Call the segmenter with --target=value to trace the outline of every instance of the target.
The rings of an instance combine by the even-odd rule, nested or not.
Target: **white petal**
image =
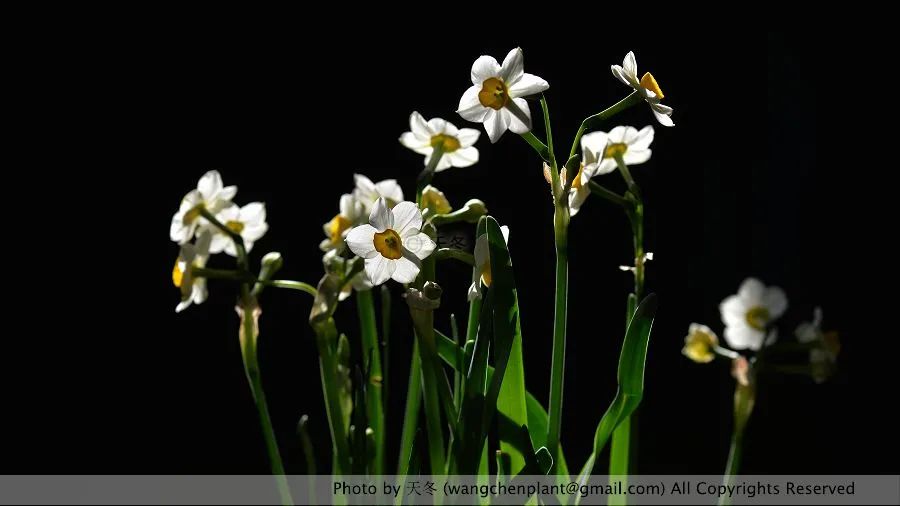
[[[212,236],[210,245],[209,252],[213,254],[217,254],[222,252],[226,249],[229,244],[233,243],[232,239],[228,236],[223,233],[217,233]]]
[[[667,115],[671,115],[673,111],[672,108],[658,102],[658,100],[648,100],[649,104],[654,111]]]
[[[651,108],[655,118],[662,126],[670,127],[674,126],[673,120],[666,114],[657,111],[655,108]]]
[[[513,85],[522,77],[524,68],[524,58],[522,48],[515,48],[508,53],[503,62],[501,67],[500,74],[501,79],[509,86]]]
[[[376,191],[378,195],[387,199],[394,204],[404,201],[402,189],[395,179],[388,179],[379,182],[375,185]]]
[[[419,233],[402,238],[403,247],[419,259],[423,260],[432,254],[436,246],[436,245],[426,233]]]
[[[605,158],[599,163],[598,163],[593,175],[602,175],[607,174],[613,172],[617,170],[617,164],[615,160],[610,158]]]
[[[264,224],[266,219],[266,213],[265,204],[260,202],[252,202],[240,208],[239,219],[245,226],[250,226]]]
[[[788,306],[788,300],[784,291],[778,287],[769,287],[766,290],[762,300],[763,305],[767,308],[769,312],[770,320],[775,320],[784,314]]]
[[[483,234],[477,238],[473,253],[474,257],[476,271],[479,271],[479,277],[482,268],[489,260],[489,246],[487,234]]]
[[[500,227],[503,238],[505,243],[508,243],[509,239],[510,230],[508,226],[505,225]]]
[[[576,189],[571,189],[569,195],[569,200],[570,216],[575,216],[590,194],[590,190],[588,186],[583,186]]]
[[[633,87],[637,87],[638,83],[633,83],[625,73],[624,70],[621,66],[617,65],[611,65],[611,70],[612,74],[624,84]]]
[[[430,140],[424,140],[419,138],[412,132],[406,132],[400,136],[399,140],[402,145],[421,154],[426,154],[422,152],[424,151],[430,152],[433,149],[430,144]]]
[[[581,141],[581,147],[583,155],[582,161],[586,165],[594,163],[601,158],[608,144],[608,137],[606,133],[601,131],[596,131],[582,136]]]
[[[637,150],[648,149],[654,139],[655,131],[652,125],[648,125],[636,133],[636,134],[629,142],[629,150]]]
[[[525,73],[521,77],[515,84],[509,87],[510,96],[514,98],[521,97],[526,97],[540,93],[548,89],[549,85],[544,79],[532,74]]]
[[[519,134],[528,133],[531,129],[531,118],[529,106],[527,102],[524,98],[514,98],[507,106],[506,110],[508,110],[510,118],[509,129],[513,132]]]
[[[411,202],[400,202],[390,211],[392,214],[391,226],[389,227],[403,237],[405,231],[412,230],[418,231],[422,225],[422,215],[417,205]]]
[[[508,128],[511,119],[511,115],[508,110],[504,109],[497,111],[489,108],[489,112],[484,121],[484,125],[489,137],[491,143],[496,143]]]
[[[440,118],[434,118],[429,120],[427,124],[429,130],[432,136],[438,134],[444,134],[448,132],[446,132],[448,123],[444,120]]]
[[[445,155],[453,167],[468,167],[478,162],[479,158],[479,154],[478,149],[473,146],[471,147],[463,148]]]
[[[637,78],[637,70],[636,59],[633,51],[629,51],[629,53],[625,56],[622,67],[625,74],[630,77]]]
[[[499,77],[501,68],[496,59],[487,55],[481,55],[473,64],[470,75],[473,85],[480,87],[483,81],[492,77]]]
[[[749,349],[755,351],[759,350],[762,346],[766,334],[747,325],[735,325],[733,326],[727,326],[724,332],[724,337],[729,346],[734,349]]]
[[[719,306],[721,318],[725,325],[730,326],[735,326],[746,325],[746,312],[749,307],[743,299],[737,295],[733,295],[726,298]]]
[[[442,154],[441,158],[435,168],[435,172],[440,172],[450,168],[454,165],[452,165],[451,157],[447,154]],[[431,157],[433,153],[426,156],[425,165],[429,165],[431,162]]]
[[[354,193],[355,197],[362,202],[367,207],[377,199],[377,192],[374,183],[366,176],[359,174],[354,174],[354,182],[355,186]]]
[[[367,277],[374,287],[375,286],[382,284],[392,277],[395,269],[395,261],[386,258],[377,254],[374,258],[366,258],[364,267]]]
[[[414,260],[405,256],[393,261],[394,269],[391,278],[397,282],[406,284],[414,281],[418,275],[421,269],[420,264],[416,263],[418,259]]]
[[[456,136],[462,148],[470,147],[470,146],[474,145],[480,136],[480,131],[475,129],[467,128],[459,129]]]
[[[765,285],[758,279],[750,277],[743,281],[738,290],[738,295],[748,307],[759,305],[762,303],[763,297],[766,291]]]
[[[268,230],[268,226],[265,222],[260,224],[246,225],[241,234],[245,242],[253,242],[258,240],[265,235]],[[248,249],[249,252],[249,246]]]
[[[216,170],[210,170],[199,179],[197,188],[205,201],[206,200],[211,199],[217,192],[223,188],[223,182],[220,173]]]
[[[467,293],[467,298],[469,302],[471,302],[476,299],[480,299],[481,297],[480,289],[479,284],[480,284],[478,280],[475,280],[470,286]]]
[[[345,240],[348,246],[354,254],[365,259],[370,259],[376,256],[380,256],[374,245],[374,236],[377,231],[372,225],[364,224],[350,230]]]
[[[411,113],[409,120],[411,132],[417,137],[421,139],[429,139],[434,133],[429,127],[427,123],[420,113],[416,111]]]
[[[629,129],[634,130],[632,127],[624,126],[617,126],[611,130],[607,135],[610,143],[625,143],[627,137],[629,132]]]
[[[393,217],[387,203],[385,198],[381,197],[375,203],[371,211],[369,218],[369,223],[379,232],[383,232],[388,229],[393,228]]]
[[[466,90],[461,98],[456,112],[465,119],[472,122],[484,122],[486,118],[493,109],[488,108],[482,105],[479,99],[478,94],[481,88],[480,86],[472,86]]]
[[[648,149],[638,150],[633,150],[629,148],[623,156],[623,160],[626,165],[635,165],[644,163],[651,158],[652,150]]]
[[[229,186],[225,187],[218,191],[216,198],[221,201],[226,205],[233,199],[236,194],[238,189],[237,186]]]

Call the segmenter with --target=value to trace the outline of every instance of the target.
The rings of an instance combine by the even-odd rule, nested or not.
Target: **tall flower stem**
[[[576,154],[583,134],[590,129],[595,127],[604,121],[636,104],[642,100],[637,91],[634,91],[620,101],[601,112],[588,117],[584,119],[577,132],[570,150],[569,159]]]
[[[541,102],[547,141],[548,154],[553,192],[554,214],[554,232],[556,259],[556,270],[553,339],[549,407],[548,432],[546,445],[550,455],[558,455],[562,416],[565,366],[568,275],[568,239],[569,211],[567,197],[564,193],[559,174],[559,170],[555,156],[548,108],[546,100],[543,96]]]
[[[416,203],[421,207],[421,200],[423,189],[430,184],[436,170],[436,168],[444,153],[443,144],[439,144],[434,147],[428,163],[421,173],[419,175],[417,179]]]
[[[275,477],[278,490],[283,504],[289,505],[294,504],[290,492],[262,385],[257,353],[259,307],[256,298],[252,296],[250,283],[243,282],[240,289],[241,295],[238,310],[241,320],[239,335],[245,371],[256,406],[272,472]],[[204,218],[232,239],[236,247],[238,268],[249,273],[249,263],[242,237],[217,220],[210,212],[201,207],[199,211]]]
[[[373,296],[372,290],[357,291],[357,305],[361,331],[362,355],[364,369],[368,374],[366,389],[367,399],[366,403],[368,423],[374,434],[374,459],[372,473],[378,475],[383,474],[384,445],[386,429],[385,425],[382,392],[382,380],[381,353],[379,344]]]
[[[737,383],[734,396],[734,424],[730,448],[724,476],[724,486],[732,485],[735,477],[739,472],[741,461],[744,432],[755,403],[755,376],[751,370],[748,386]],[[731,504],[727,494],[721,497],[719,504],[724,505]]]

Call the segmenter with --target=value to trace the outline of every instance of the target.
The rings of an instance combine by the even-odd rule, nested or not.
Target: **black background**
[[[180,199],[207,169],[220,169],[226,183],[240,186],[236,202],[265,201],[271,229],[252,251],[254,264],[266,251],[282,251],[286,263],[280,276],[315,283],[321,275],[321,224],[336,213],[339,195],[352,190],[354,171],[378,180],[396,177],[410,199],[423,160],[397,143],[412,110],[477,129],[454,114],[473,60],[484,53],[501,59],[511,47],[523,46],[527,71],[545,78],[559,157],[583,118],[621,99],[628,91],[608,70],[634,49],[640,72],[652,70],[674,110],[675,128],[659,127],[646,107],[634,107],[607,125],[656,126],[652,160],[631,170],[646,194],[647,249],[656,254],[648,269],[647,288],[659,294],[661,304],[651,341],[640,421],[639,473],[717,473],[723,470],[729,442],[733,383],[725,364],[694,365],[679,354],[688,324],[698,320],[721,332],[717,304],[751,274],[786,289],[791,305],[781,324],[783,339],[820,304],[825,311],[825,328],[840,330],[843,347],[838,375],[820,386],[803,377],[764,376],[745,446],[743,473],[896,473],[896,418],[892,410],[895,333],[871,321],[873,270],[885,253],[873,246],[853,195],[860,191],[836,162],[833,128],[820,104],[841,101],[820,79],[831,69],[828,53],[805,36],[685,32],[676,37],[569,35],[565,38],[499,36],[450,42],[438,33],[405,37],[378,30],[355,34],[353,45],[328,44],[311,35],[223,33],[214,36],[172,37],[161,32],[117,47],[116,40],[99,40],[90,50],[69,52],[80,72],[66,73],[71,90],[59,100],[76,104],[61,122],[86,145],[75,148],[77,167],[60,186],[73,213],[55,221],[54,267],[17,307],[27,307],[32,331],[12,331],[7,366],[3,471],[21,473],[267,473],[268,466],[238,347],[234,286],[211,281],[209,301],[177,315],[170,272],[178,248],[167,239],[167,227]],[[614,394],[625,298],[632,279],[616,267],[630,262],[630,232],[621,211],[592,197],[570,226],[570,301],[563,443],[571,469],[579,469],[591,448],[594,427]],[[482,134],[479,164],[438,174],[434,182],[456,206],[473,197],[483,199],[499,222],[509,225],[522,314],[527,388],[546,404],[550,362],[553,291],[552,211],[536,154],[509,132],[494,146]],[[313,334],[306,323],[310,300],[302,294],[268,290],[263,296],[260,347],[264,381],[288,473],[306,472],[294,428],[301,414],[309,414],[321,472],[328,470],[329,437],[321,396]],[[391,361],[389,464],[396,453],[411,339],[398,285],[392,284],[395,311]],[[438,270],[446,294],[438,327],[447,331],[449,311],[464,316],[469,270],[450,263]],[[338,310],[339,327],[357,340],[355,311],[351,300]],[[75,188],[91,187],[92,197],[75,198]],[[602,182],[622,190],[617,173]],[[221,255],[211,265],[225,268],[230,260]]]

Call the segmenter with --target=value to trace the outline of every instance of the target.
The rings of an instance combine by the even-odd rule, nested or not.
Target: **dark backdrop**
[[[210,301],[178,315],[169,273],[178,248],[167,239],[167,227],[180,199],[207,169],[219,168],[227,184],[239,185],[238,202],[265,201],[271,229],[252,251],[255,264],[265,251],[282,251],[286,265],[280,276],[315,283],[321,274],[321,224],[335,214],[340,194],[351,190],[354,171],[375,179],[397,178],[410,196],[422,159],[397,143],[412,109],[471,127],[454,113],[473,60],[482,53],[501,58],[516,44],[524,48],[527,71],[545,77],[558,151],[564,151],[582,118],[620,100],[628,91],[608,71],[629,49],[636,52],[640,72],[652,69],[674,110],[675,128],[657,126],[646,106],[630,109],[608,125],[656,126],[652,160],[632,169],[646,196],[647,248],[657,256],[648,266],[647,290],[659,293],[660,309],[651,342],[640,422],[640,473],[717,473],[723,469],[729,441],[733,383],[724,364],[696,365],[679,355],[688,324],[697,320],[721,331],[717,306],[749,274],[785,288],[791,305],[781,327],[786,335],[819,304],[824,308],[826,328],[840,330],[843,346],[838,376],[819,386],[802,377],[764,377],[746,441],[744,473],[830,473],[897,472],[895,415],[876,401],[891,390],[895,333],[884,334],[869,320],[870,293],[860,288],[873,252],[863,247],[867,234],[850,213],[848,180],[833,161],[837,146],[824,141],[821,78],[830,66],[825,54],[806,37],[736,33],[682,33],[677,37],[568,37],[514,37],[449,42],[440,34],[401,37],[375,30],[343,48],[308,35],[152,36],[123,45],[99,40],[76,77],[92,129],[75,134],[90,137],[98,155],[81,157],[72,184],[91,186],[97,196],[79,205],[89,216],[67,218],[54,229],[62,238],[84,237],[77,220],[87,220],[101,246],[82,257],[56,251],[62,274],[44,277],[54,298],[29,298],[35,333],[15,340],[23,349],[11,354],[4,466],[7,472],[206,473],[266,473],[268,466],[238,348],[233,286],[210,282]],[[622,212],[593,197],[571,225],[570,303],[563,441],[571,467],[579,468],[589,451],[596,424],[613,395],[629,276],[616,268],[630,259],[630,234]],[[477,196],[511,232],[510,246],[519,287],[528,388],[547,404],[553,293],[552,211],[536,155],[516,136],[509,132],[494,146],[482,135],[478,165],[439,174],[435,181],[455,205]],[[270,290],[262,297],[260,352],[265,385],[288,472],[306,471],[294,429],[301,414],[309,414],[321,470],[327,470],[328,438],[312,332],[306,323],[310,300],[306,295]],[[391,361],[389,456],[396,455],[411,336],[397,285],[391,284],[395,305]],[[448,330],[447,315],[454,310],[464,322],[469,270],[450,263],[438,273],[446,292],[438,326]],[[356,337],[355,309],[350,301],[339,309],[340,328]],[[621,191],[617,173],[602,180]]]

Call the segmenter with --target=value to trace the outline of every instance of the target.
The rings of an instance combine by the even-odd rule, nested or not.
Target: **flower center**
[[[581,163],[579,170],[572,183],[572,188],[579,189],[583,186],[583,182],[582,178],[584,165],[582,164]]]
[[[182,220],[184,225],[189,225],[201,215],[201,212],[204,208],[203,204],[199,204],[185,213]]]
[[[658,84],[655,79],[651,73],[647,72],[643,76],[640,81],[640,85],[644,88],[648,90],[653,92],[660,100],[664,98],[664,95]]]
[[[620,156],[624,155],[627,151],[628,145],[624,143],[613,143],[608,145],[604,153],[604,158],[615,158],[617,155]]]
[[[479,102],[485,107],[489,107],[495,110],[500,110],[508,103],[509,99],[508,89],[503,81],[497,77],[493,77],[483,81],[482,89],[478,94]]]
[[[225,223],[226,227],[237,234],[241,234],[245,227],[244,223],[239,221],[234,220],[230,220]]]
[[[439,134],[431,137],[430,144],[433,148],[441,147],[444,153],[450,153],[458,150],[461,146],[459,140],[455,137],[444,134]]]
[[[398,259],[402,257],[402,243],[399,235],[393,230],[387,229],[383,232],[374,233],[374,245],[376,250],[384,257],[393,260]]]
[[[760,331],[764,331],[769,320],[770,314],[767,308],[760,306],[755,306],[747,311],[745,318],[749,326]]]
[[[185,274],[184,270],[186,266],[184,261],[180,257],[176,259],[176,261],[172,273],[172,278],[174,286],[179,288],[182,286],[184,274]]]
[[[338,213],[331,221],[328,228],[329,232],[329,237],[332,244],[335,245],[339,244],[343,237],[343,233],[350,228],[351,224],[350,220]]]

